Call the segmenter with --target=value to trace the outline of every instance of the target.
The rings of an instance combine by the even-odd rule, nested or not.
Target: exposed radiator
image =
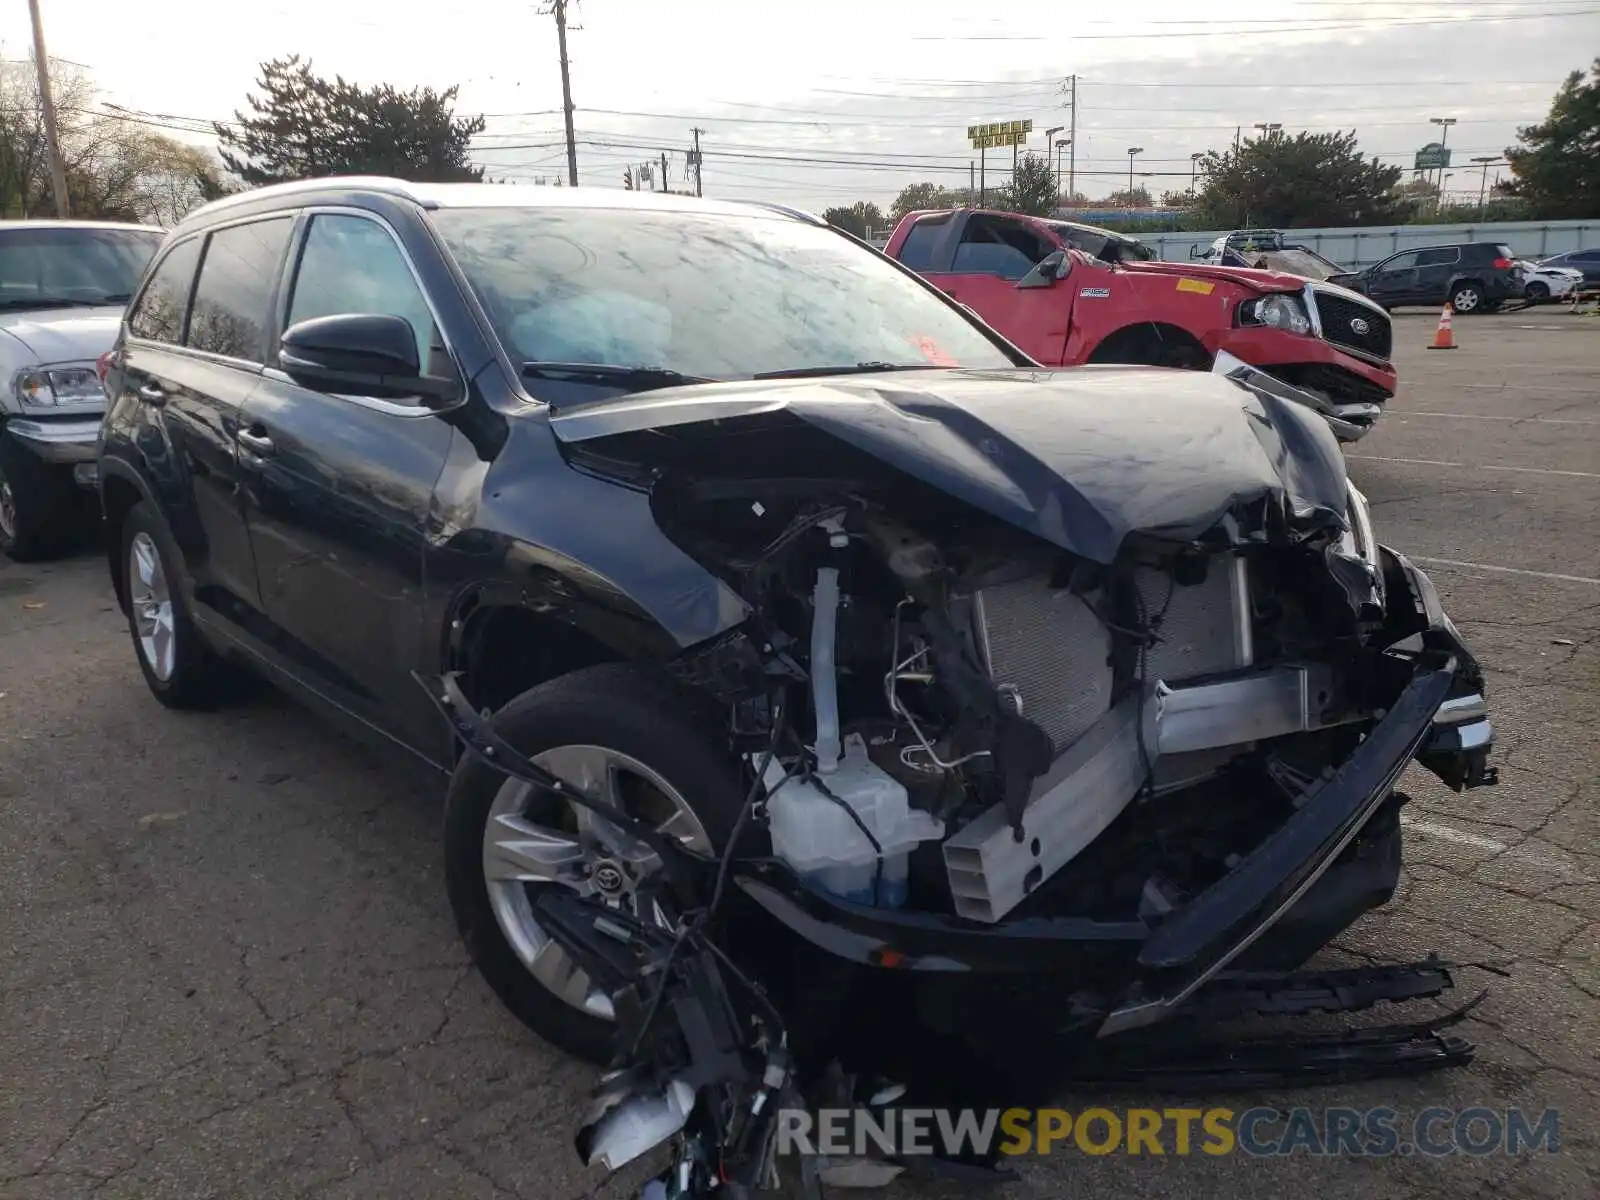
[[[943,843],[946,869],[958,914],[977,921],[995,922],[1091,843],[1127,807],[1162,751],[1162,712],[1171,708],[1170,765],[1180,778],[1185,774],[1176,756],[1212,751],[1250,738],[1305,727],[1306,717],[1296,707],[1301,677],[1258,681],[1241,692],[1210,688],[1174,693],[1166,685],[1249,667],[1253,656],[1246,563],[1236,554],[1208,559],[1205,579],[1190,586],[1177,585],[1166,571],[1141,568],[1134,577],[1149,622],[1161,615],[1157,642],[1146,651],[1144,674],[1149,700],[1142,708],[1133,696],[1113,710],[1112,635],[1085,601],[1041,577],[981,590],[974,598],[976,632],[993,684],[1016,699],[1021,713],[1049,734],[1057,757],[1050,771],[1036,782],[1023,821],[1025,839],[1015,840],[1002,807],[996,806]],[[1214,694],[1221,708],[1206,703]]]
[[[1086,732],[1110,708],[1114,683],[1111,634],[1083,600],[1065,590],[1052,590],[1043,576],[980,590],[974,604],[977,632],[992,681],[1019,702],[1021,714],[1047,732],[1058,755]]]
[[[1139,569],[1134,580],[1146,607],[1146,620],[1153,620],[1167,607],[1157,635],[1159,640],[1147,650],[1145,675],[1150,680],[1176,681],[1250,666],[1253,658],[1246,560],[1238,555],[1220,555],[1208,560],[1205,580],[1190,587],[1173,584],[1168,573],[1153,568]]]

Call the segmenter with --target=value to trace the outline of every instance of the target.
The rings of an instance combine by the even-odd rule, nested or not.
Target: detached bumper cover
[[[50,421],[14,418],[6,422],[5,430],[24,447],[45,461],[55,463],[75,463],[92,462],[97,456],[102,419],[97,415],[90,418]]]
[[[1342,443],[1358,441],[1370,430],[1382,413],[1380,404],[1364,402],[1337,402],[1315,391],[1295,386],[1272,375],[1266,370],[1251,365],[1228,349],[1219,349],[1214,356],[1212,372],[1263,387],[1284,399],[1297,403],[1319,414]]]

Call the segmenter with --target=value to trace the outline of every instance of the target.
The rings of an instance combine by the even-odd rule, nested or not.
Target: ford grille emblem
[[[1350,327],[1353,333],[1359,336],[1367,335],[1370,331],[1369,323],[1364,319],[1358,317],[1350,320]]]

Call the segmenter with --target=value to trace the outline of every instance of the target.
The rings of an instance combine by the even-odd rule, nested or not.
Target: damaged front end
[[[1338,1009],[1439,994],[1453,982],[1441,963],[1379,968],[1333,985],[1303,964],[1364,912],[1389,900],[1399,877],[1399,776],[1415,760],[1456,790],[1494,782],[1482,674],[1420,570],[1375,540],[1364,499],[1347,481],[1336,440],[1315,413],[1253,379],[1118,369],[1070,372],[944,372],[663,391],[579,409],[552,421],[574,467],[647,492],[660,529],[743,598],[750,617],[670,664],[680,680],[723,706],[734,750],[750,756],[765,845],[723,864],[740,920],[775,921],[812,955],[854,971],[840,991],[910,979],[914,996],[854,1011],[846,1023],[761,953],[740,957],[738,932],[707,913],[671,932],[628,933],[647,947],[614,963],[620,1025],[644,1030],[613,1078],[585,1156],[613,1161],[620,1111],[644,1141],[693,1125],[694,1097],[717,1096],[719,1139],[754,1102],[715,1089],[805,1086],[791,1062],[826,1061],[843,1025],[881,1028],[885,1043],[911,1024],[969,1043],[1017,1021],[1118,1046],[1124,1033],[1224,1007]],[[1317,1054],[1328,1069],[1447,1066],[1471,1056],[1464,1042],[1410,1030]],[[516,774],[482,719],[434,685],[467,745]],[[593,905],[550,917],[583,952]],[[706,979],[732,971],[745,981],[739,1006]],[[666,995],[668,1042],[649,1050]],[[1307,1076],[1309,1050],[1283,1052]]]

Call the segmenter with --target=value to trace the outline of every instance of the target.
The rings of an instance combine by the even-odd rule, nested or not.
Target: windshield
[[[782,216],[691,214],[620,209],[498,208],[439,209],[431,216],[484,307],[511,359],[529,363],[589,363],[651,368],[711,379],[744,378],[759,374],[889,363],[917,366],[1009,367],[1017,365],[967,318],[884,260],[828,229]]]
[[[164,235],[155,230],[44,226],[6,229],[0,225],[0,306],[15,308],[61,304],[125,304]]]
[[[1252,266],[1264,265],[1269,268],[1316,280],[1325,280],[1334,275],[1346,273],[1342,267],[1310,251],[1294,248],[1262,252],[1250,260]]]
[[[1119,238],[1107,232],[1061,223],[1046,222],[1047,226],[1068,246],[1108,263],[1127,261],[1154,261],[1157,255],[1150,247],[1138,240]]]

